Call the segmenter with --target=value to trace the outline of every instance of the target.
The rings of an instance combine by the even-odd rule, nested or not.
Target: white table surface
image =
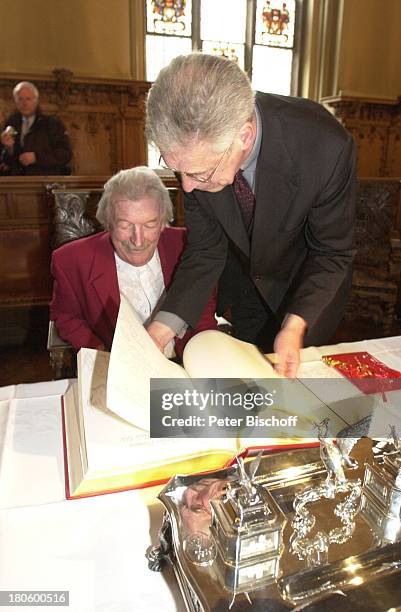
[[[12,386],[0,388],[0,590],[67,590],[71,593],[69,610],[80,612],[99,612],[184,611],[185,607],[170,567],[161,574],[148,571],[145,552],[149,544],[157,542],[157,533],[162,521],[163,507],[156,497],[160,487],[117,493],[77,500],[65,501],[61,419],[61,397],[70,382],[64,381]],[[395,337],[358,343],[349,343],[326,347],[304,349],[300,375],[306,377],[322,377],[321,355],[331,353],[366,350],[391,367],[401,370],[401,337]],[[62,610],[67,608],[46,605],[46,610]],[[24,606],[24,610],[37,610],[37,607]],[[1,607],[2,610],[15,610],[15,607]]]
[[[61,395],[67,389],[69,380],[0,388],[0,440],[3,450],[0,461],[0,590],[70,590],[70,610],[78,612],[102,612],[183,611],[185,608],[171,569],[167,568],[161,575],[148,570],[145,552],[149,544],[157,542],[157,533],[162,521],[163,507],[156,497],[161,487],[119,493],[69,501],[65,500],[61,421]],[[62,610],[67,608],[46,605],[46,610]],[[38,610],[38,607],[24,606],[24,610]],[[1,607],[1,610],[15,610],[15,607]]]

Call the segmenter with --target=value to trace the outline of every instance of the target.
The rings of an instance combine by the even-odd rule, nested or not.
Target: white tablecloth
[[[124,492],[78,500],[65,501],[61,421],[61,395],[69,385],[68,380],[0,388],[0,439],[2,451],[0,458],[0,590],[67,590],[71,593],[69,610],[76,612],[99,612],[184,611],[185,607],[170,568],[161,574],[148,571],[145,552],[149,544],[157,542],[157,533],[162,521],[163,507],[156,497],[160,488]],[[59,610],[64,608],[49,606],[45,610]],[[15,607],[1,607],[1,610],[15,610]],[[24,610],[39,609],[25,605]]]
[[[157,541],[157,533],[161,523],[163,508],[156,496],[160,488],[125,492],[71,501],[65,501],[60,398],[70,381],[53,382],[0,388],[0,590],[70,590],[70,610],[78,612],[103,612],[180,611],[186,609],[170,569],[160,574],[148,570],[145,555],[146,548]],[[300,374],[305,377],[319,377],[325,371],[319,360],[323,354],[366,350],[391,367],[401,370],[401,337],[334,346],[304,349]],[[61,610],[50,605],[46,610]]]

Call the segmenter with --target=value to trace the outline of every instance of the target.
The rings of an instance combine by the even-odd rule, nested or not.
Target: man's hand
[[[24,152],[19,156],[19,160],[22,165],[24,166],[28,166],[36,163],[36,156],[34,152]]]
[[[303,345],[303,339],[306,328],[306,321],[297,315],[289,314],[285,319],[282,328],[275,338],[274,347],[275,352],[278,358],[278,362],[275,367],[278,374],[291,378],[295,378],[296,376],[300,361],[300,354],[299,352]]]
[[[1,133],[0,140],[2,145],[5,146],[10,155],[12,153],[14,145],[14,132],[8,128]]]
[[[147,330],[152,339],[161,352],[163,353],[166,346],[175,336],[175,332],[171,328],[164,324],[157,321],[152,321],[147,328]]]

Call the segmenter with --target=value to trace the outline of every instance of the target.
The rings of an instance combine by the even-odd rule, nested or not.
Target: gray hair
[[[149,141],[155,143],[163,153],[171,152],[178,147],[185,146],[192,142],[206,141],[217,149],[226,148],[233,140],[244,123],[250,120],[254,111],[254,95],[249,78],[237,64],[223,57],[199,53],[193,53],[186,56],[176,56],[168,66],[161,70],[156,80],[150,89],[147,100],[146,134]]]
[[[37,88],[32,82],[26,81],[21,81],[23,82],[19,82],[14,88],[13,91],[13,95],[14,99],[15,99],[17,95],[22,88],[28,88],[32,90],[37,100],[39,97],[39,92]]]
[[[150,197],[156,200],[159,204],[160,208],[160,212],[163,217],[166,224],[173,220],[173,206],[167,189],[161,180],[155,172],[149,168],[144,166],[137,167],[120,171],[108,180],[104,186],[104,191],[98,205],[96,217],[101,224],[107,229],[109,229],[113,204],[116,196],[122,197],[132,201],[137,201],[145,197]]]

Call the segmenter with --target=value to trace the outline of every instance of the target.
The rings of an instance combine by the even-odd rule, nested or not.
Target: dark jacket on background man
[[[66,175],[71,174],[70,162],[72,157],[72,151],[70,141],[63,123],[58,117],[45,115],[37,108],[34,122],[25,136],[23,146],[20,143],[22,116],[18,111],[5,120],[2,130],[11,125],[16,131],[13,155],[9,156],[6,149],[2,146],[1,157],[1,170],[4,175]],[[24,167],[19,161],[19,155],[24,152],[34,152],[36,157],[36,163]]]

